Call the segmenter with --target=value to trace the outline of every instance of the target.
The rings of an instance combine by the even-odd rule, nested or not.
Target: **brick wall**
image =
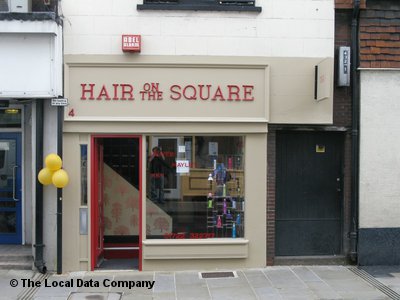
[[[353,5],[354,0],[335,0],[335,8],[338,9],[349,9],[353,8],[354,4]],[[366,0],[361,0],[360,3],[360,8],[365,8],[366,6]]]
[[[360,34],[359,38],[360,42],[360,67],[365,68],[400,68],[400,5],[399,1],[372,0],[368,1],[366,10],[361,11],[360,16]]]

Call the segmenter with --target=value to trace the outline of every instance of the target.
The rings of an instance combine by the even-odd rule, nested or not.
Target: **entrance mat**
[[[227,271],[223,272],[201,272],[199,273],[199,277],[203,279],[208,279],[227,278],[237,278],[237,273],[233,271]]]
[[[122,295],[121,293],[104,293],[78,292],[75,292],[71,293],[67,300],[120,300]]]

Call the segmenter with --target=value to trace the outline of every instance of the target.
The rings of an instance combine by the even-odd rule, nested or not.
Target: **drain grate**
[[[79,300],[83,299],[88,300],[117,300],[121,299],[122,294],[120,293],[116,293],[112,292],[108,293],[104,293],[84,292],[74,292],[72,293],[71,293],[67,300]]]
[[[348,269],[363,279],[371,285],[379,290],[386,295],[391,299],[400,300],[400,294],[399,294],[385,285],[381,282],[379,281],[367,272],[363,270],[359,269],[355,267],[351,267]]]
[[[37,286],[33,287],[25,288],[17,297],[18,300],[24,300],[33,299],[34,294],[37,292],[40,287],[35,287]],[[49,278],[50,276],[50,274],[46,273],[47,274],[38,273],[31,279],[36,282],[39,281],[43,284],[44,280]]]
[[[232,271],[227,271],[223,272],[200,272],[199,274],[200,278],[204,279],[208,279],[227,278],[237,278],[237,273]]]

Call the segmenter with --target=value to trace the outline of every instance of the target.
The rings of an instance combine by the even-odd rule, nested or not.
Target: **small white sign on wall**
[[[210,156],[214,156],[218,155],[218,143],[216,142],[209,142],[209,154]]]
[[[185,147],[186,149],[185,145],[179,145],[178,148],[178,153],[185,153],[186,150]]]

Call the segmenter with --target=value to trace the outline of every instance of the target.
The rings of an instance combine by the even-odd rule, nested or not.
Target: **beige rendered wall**
[[[264,122],[286,124],[332,124],[333,108],[333,59],[309,58],[228,57],[206,57],[144,56],[129,58],[121,55],[109,56],[96,56],[66,55],[65,60],[65,93],[70,102],[69,109],[75,108],[74,118],[65,114],[66,121],[91,121],[108,120],[119,121],[123,119],[148,121],[173,120],[187,121],[193,119],[207,121],[225,121]],[[254,86],[252,93],[255,101],[207,101],[199,100],[187,100],[182,98],[178,101],[170,99],[169,87],[175,84],[182,86],[202,84],[213,84],[212,89],[219,85],[223,88],[229,84]],[[97,100],[104,84],[111,99],[114,92],[112,87],[114,83],[124,83],[132,85],[134,101],[106,101],[104,94]],[[327,92],[327,97],[320,101],[314,100],[315,66],[323,61],[325,62],[324,83],[323,87]],[[163,99],[159,101],[142,101],[140,92],[146,82],[159,83]],[[82,90],[81,84],[85,84],[85,90],[89,89],[89,84],[95,84],[93,96],[95,100],[81,100]],[[90,93],[86,92],[84,96],[89,97]]]
[[[68,133],[64,133],[63,138],[64,147],[63,148],[63,168],[68,172],[70,180],[68,186],[63,189],[63,271],[89,270],[89,266],[88,262],[90,252],[88,248],[89,240],[89,235],[80,235],[79,227],[80,223],[79,216],[79,208],[81,207],[80,162],[80,144],[89,144],[89,135],[76,133],[72,134]],[[88,173],[90,170],[90,164],[88,164]],[[90,193],[90,187],[88,187],[88,193]]]
[[[65,271],[90,269],[90,236],[79,236],[79,220],[80,194],[79,143],[87,143],[90,169],[90,134],[98,133],[147,135],[234,134],[242,134],[246,136],[245,197],[246,201],[245,222],[245,239],[223,239],[195,241],[191,240],[177,241],[145,241],[143,247],[143,270],[175,269],[249,267],[260,267],[266,265],[266,188],[267,126],[269,122],[280,123],[330,124],[332,120],[332,81],[333,59],[328,59],[328,97],[320,101],[314,101],[314,66],[321,62],[321,58],[200,57],[174,57],[144,56],[133,58],[119,55],[103,56],[66,56],[65,81],[65,93],[70,103],[66,110],[64,126],[64,163],[72,181],[64,190],[65,221],[64,226],[64,265]],[[201,105],[216,110],[210,118],[205,108],[197,110],[195,106],[186,118],[185,109],[176,108],[177,103],[166,97],[154,117],[148,109],[139,106],[154,105],[154,101],[143,103],[138,99],[130,101],[121,101],[105,100],[103,95],[100,100],[81,100],[82,95],[81,84],[113,84],[108,77],[107,69],[118,84],[124,79],[133,85],[140,80],[140,73],[134,70],[144,70],[147,80],[158,79],[161,84],[184,81],[184,82],[209,80],[214,84],[240,83],[254,84],[254,101],[242,103],[224,102],[224,105],[242,104],[241,110],[236,106],[227,113],[214,103],[200,101],[189,105]],[[75,116],[68,116],[68,110],[76,107]],[[246,106],[256,105],[249,112],[245,112]],[[193,75],[184,73],[188,68],[193,71]],[[226,76],[222,79],[212,73],[218,69],[217,75]],[[150,70],[160,70],[162,74],[148,72]],[[146,224],[145,216],[141,222]],[[143,183],[143,191],[147,190]],[[69,222],[74,224],[68,227]],[[82,109],[82,105],[88,105]]]

